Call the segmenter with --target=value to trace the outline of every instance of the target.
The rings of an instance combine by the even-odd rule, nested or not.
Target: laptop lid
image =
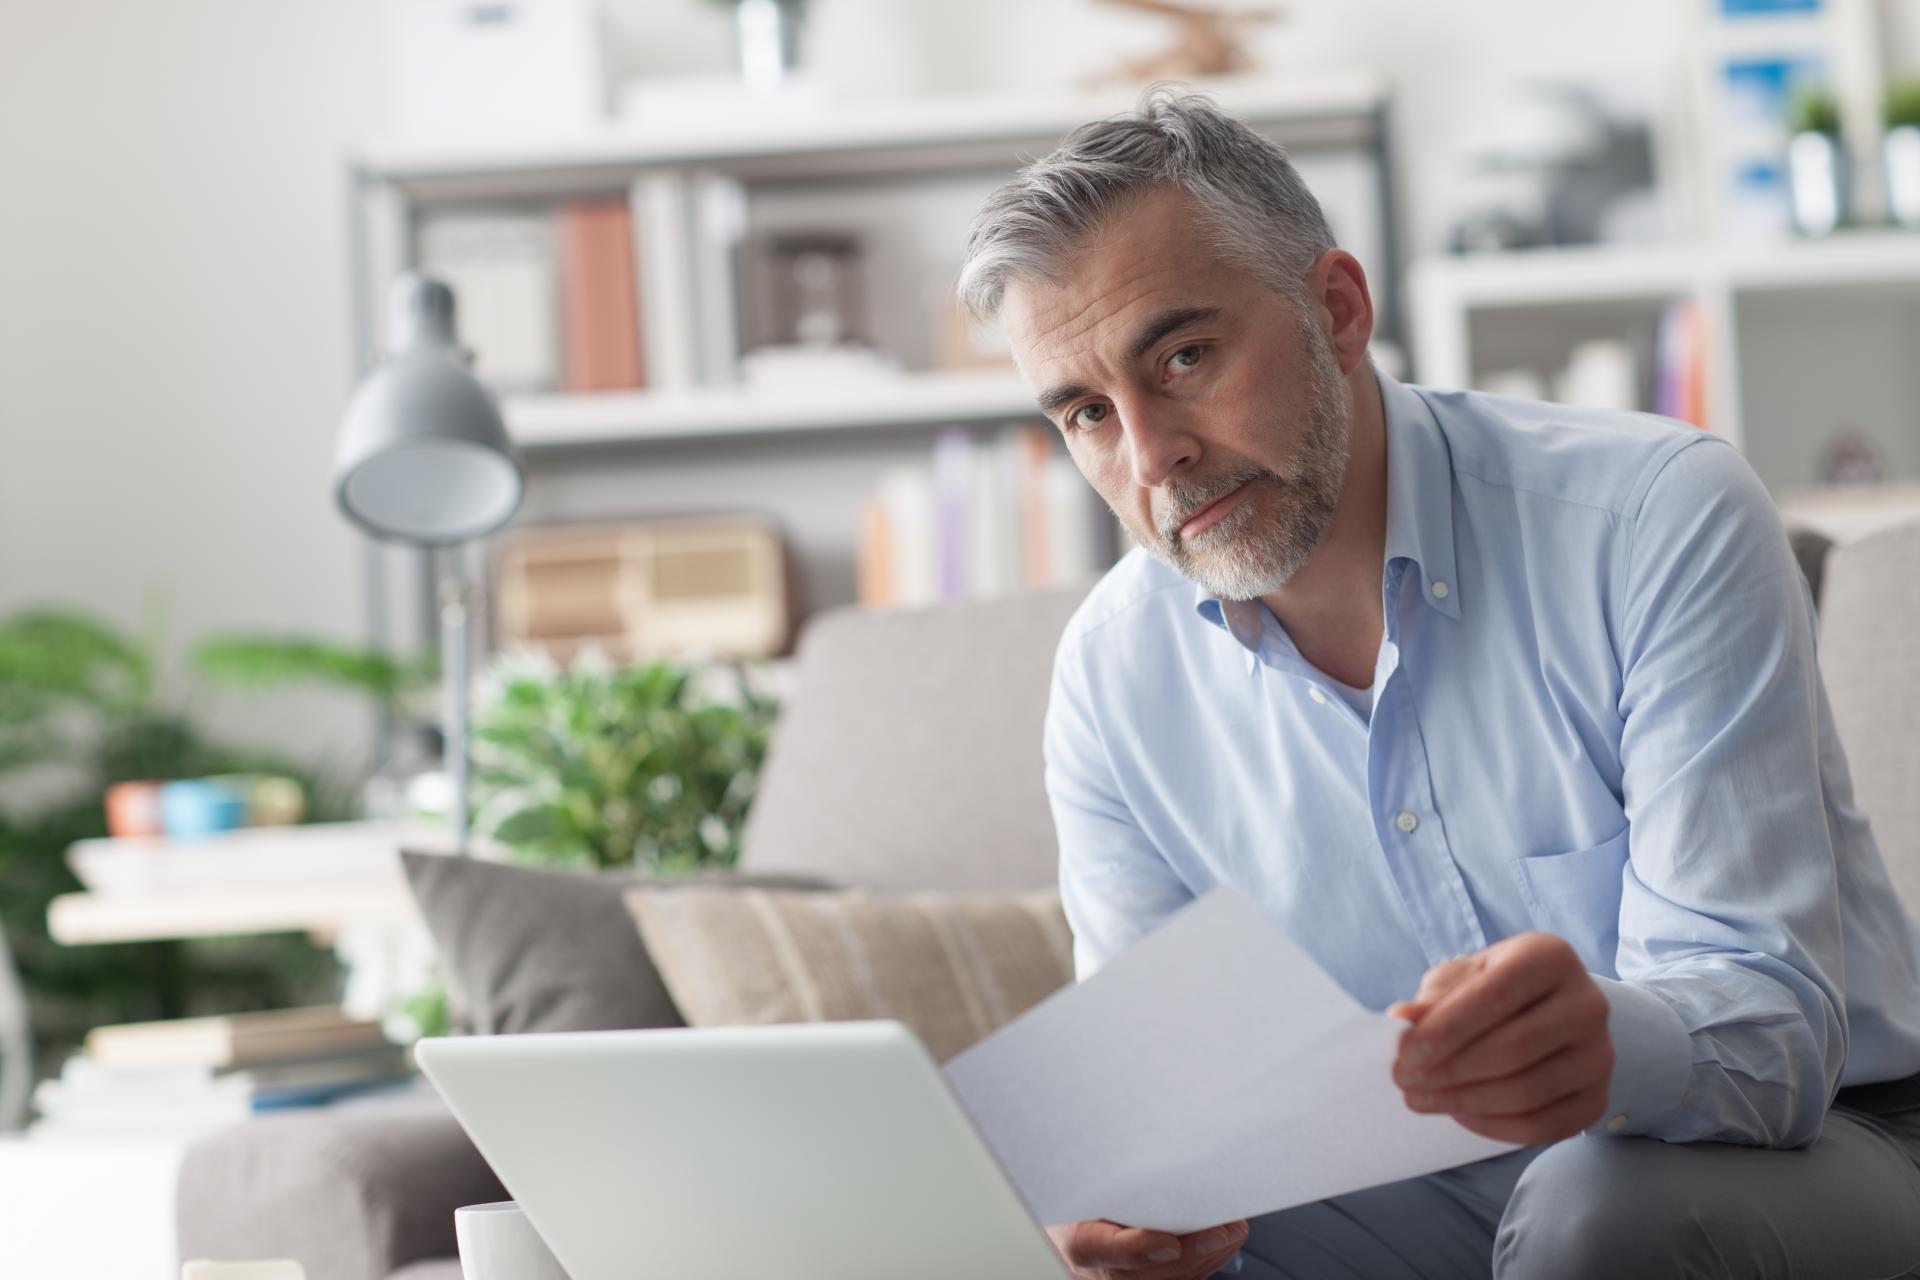
[[[901,1276],[1061,1280],[1067,1272],[958,1103],[923,1045],[898,1022],[861,1022],[708,1029],[678,1029],[431,1039],[417,1045],[417,1061],[573,1280],[631,1280],[634,1276],[782,1278],[789,1280],[898,1280]]]

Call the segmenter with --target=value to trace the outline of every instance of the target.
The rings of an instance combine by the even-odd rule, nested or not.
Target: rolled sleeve
[[[1598,976],[1594,978],[1609,1002],[1608,1029],[1615,1055],[1606,1113],[1588,1132],[1616,1136],[1656,1134],[1678,1110],[1684,1096],[1691,1068],[1691,1038],[1681,1017],[1656,994],[1628,983]]]
[[[1663,1113],[1639,1116],[1623,1102],[1608,1114],[1626,1114],[1636,1131],[1675,1141],[1707,1140],[1770,1146],[1801,1146],[1817,1136],[1847,1051],[1842,982],[1844,941],[1834,840],[1824,802],[1818,711],[1820,692],[1809,601],[1773,505],[1751,470],[1725,442],[1705,436],[1673,455],[1648,484],[1633,534],[1621,636],[1623,799],[1633,833],[1619,919],[1618,976],[1646,997],[1613,999],[1633,1051],[1671,1038],[1671,1021],[1658,1017],[1648,999],[1659,1000],[1691,1038],[1685,1095]],[[1644,1065],[1656,1099],[1670,1070],[1670,1051],[1654,1050]],[[1637,1087],[1643,1066],[1635,1063],[1616,1084]]]

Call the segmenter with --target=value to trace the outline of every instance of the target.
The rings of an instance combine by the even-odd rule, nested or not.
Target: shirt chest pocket
[[[1629,852],[1629,829],[1624,827],[1615,836],[1598,845],[1570,851],[1534,855],[1517,859],[1513,868],[1535,928],[1558,935],[1574,947],[1588,970],[1605,976],[1615,976],[1623,875]]]

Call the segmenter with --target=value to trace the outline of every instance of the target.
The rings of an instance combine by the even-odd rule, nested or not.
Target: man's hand
[[[1106,1220],[1094,1220],[1049,1227],[1047,1233],[1077,1280],[1112,1280],[1121,1276],[1131,1280],[1202,1280],[1213,1273],[1234,1255],[1247,1238],[1248,1223],[1241,1221],[1181,1236],[1138,1228],[1125,1227]]]
[[[1610,1004],[1568,943],[1551,933],[1531,932],[1510,937],[1479,952],[1450,960],[1427,971],[1415,999],[1394,1004],[1386,1011],[1414,1024],[1403,1036],[1392,1076],[1414,1112],[1449,1114],[1471,1131],[1493,1139],[1522,1144],[1549,1142],[1572,1136],[1599,1120],[1605,1109],[1615,1055],[1607,1027]]]

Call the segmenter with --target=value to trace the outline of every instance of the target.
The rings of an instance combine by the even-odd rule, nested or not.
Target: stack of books
[[[1081,476],[1072,460],[1053,447],[1048,427],[1021,424],[1007,427],[984,441],[959,427],[942,432],[935,445],[930,466],[894,468],[884,475],[864,510],[858,553],[860,601],[867,606],[909,606],[997,596],[1024,589],[1060,587],[1083,583],[1107,568],[1116,556],[1117,530],[1102,501]]]
[[[88,1034],[84,1051],[67,1059],[58,1078],[45,1080],[35,1090],[36,1133],[214,1129],[259,1113],[319,1105],[407,1080],[412,1074],[408,1050],[386,1040],[377,1022],[350,1019],[337,1007],[321,1007],[99,1027]]]

